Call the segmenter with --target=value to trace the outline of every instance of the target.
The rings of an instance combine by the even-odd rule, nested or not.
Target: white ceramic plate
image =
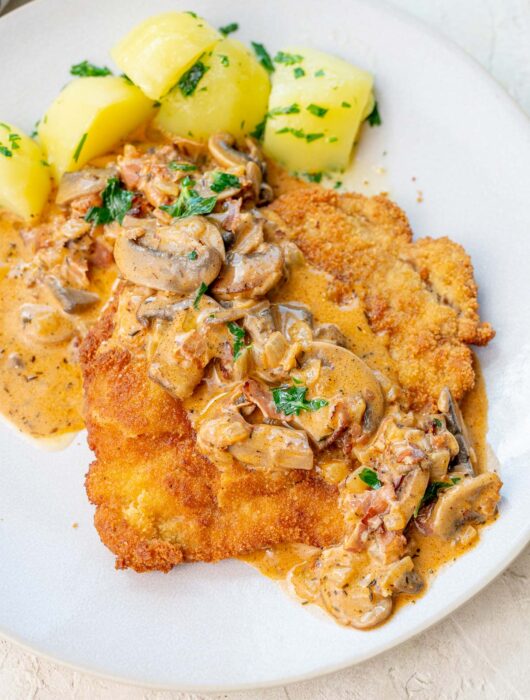
[[[397,613],[386,625],[367,634],[343,628],[288,599],[279,587],[240,562],[181,566],[168,575],[114,571],[112,555],[99,543],[83,488],[83,478],[91,457],[82,434],[64,453],[44,454],[9,430],[0,428],[0,630],[6,635],[60,661],[131,682],[183,689],[229,689],[277,684],[310,677],[356,663],[397,644],[439,620],[476,593],[507,566],[528,541],[530,489],[529,457],[530,413],[527,404],[530,388],[530,225],[528,209],[530,186],[530,133],[528,121],[499,87],[469,59],[420,25],[378,5],[351,0],[258,1],[233,0],[229,3],[190,0],[189,5],[217,26],[238,20],[241,39],[263,41],[273,51],[291,43],[311,45],[337,54],[375,72],[383,127],[365,130],[353,180],[362,192],[385,190],[407,211],[417,235],[448,235],[464,244],[472,255],[480,287],[483,316],[494,324],[499,335],[481,355],[490,397],[490,441],[500,461],[504,486],[500,520],[484,532],[479,546],[440,574],[425,597]],[[108,50],[123,33],[147,15],[182,5],[177,0],[90,0],[38,0],[0,20],[0,117],[29,130],[68,79],[68,66],[83,59],[109,64]],[[418,189],[425,201],[417,203]]]

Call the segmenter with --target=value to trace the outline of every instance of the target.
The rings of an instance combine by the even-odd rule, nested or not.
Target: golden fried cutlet
[[[446,238],[436,239],[427,238],[412,242],[412,233],[405,215],[398,207],[383,196],[369,198],[356,194],[339,195],[321,188],[305,188],[290,191],[276,199],[269,208],[281,221],[284,235],[300,247],[308,261],[334,278],[334,295],[339,303],[355,295],[363,303],[368,320],[374,332],[385,337],[400,382],[413,409],[433,407],[441,389],[448,385],[457,401],[474,385],[472,352],[467,344],[485,345],[495,334],[489,324],[479,322],[477,292],[470,259],[462,247]]]
[[[84,341],[81,355],[85,392],[85,411],[90,445],[96,455],[86,480],[89,499],[96,505],[95,523],[103,542],[117,555],[117,567],[131,567],[139,571],[158,569],[166,571],[181,561],[213,561],[281,543],[296,542],[325,546],[340,541],[345,526],[337,501],[337,488],[324,482],[313,470],[270,474],[236,467],[227,475],[196,450],[195,436],[181,404],[148,378],[146,362],[115,343],[106,342],[112,334],[116,300]],[[404,213],[384,197],[342,196],[316,188],[299,188],[286,193],[270,206],[271,215],[282,220],[282,235],[295,241],[312,264],[330,273],[336,282],[334,292],[339,303],[354,295],[360,299],[373,330],[385,336],[406,396],[413,407],[432,407],[441,388],[447,384],[458,399],[473,385],[472,355],[467,343],[485,344],[494,334],[489,326],[479,322],[472,268],[464,249],[446,239],[411,242],[412,235]]]

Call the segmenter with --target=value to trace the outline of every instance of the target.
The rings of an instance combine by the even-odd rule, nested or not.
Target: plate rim
[[[530,543],[530,520],[511,548],[507,549],[494,568],[478,577],[471,589],[455,597],[447,607],[435,614],[427,614],[421,622],[382,644],[378,650],[358,653],[355,660],[326,665],[296,676],[255,683],[201,684],[159,683],[139,680],[101,670],[90,665],[67,661],[44,650],[0,626],[0,635],[8,641],[14,643],[28,653],[37,654],[49,662],[55,663],[75,671],[89,674],[97,678],[145,689],[203,693],[244,691],[280,687],[323,677],[361,664],[409,641],[455,612],[460,607],[474,598],[506,570]],[[429,25],[421,19],[383,0],[355,0],[360,4],[377,9],[392,16],[401,23],[411,26],[414,30],[428,36],[430,40],[454,54],[472,70],[479,81],[488,86],[511,112],[513,118],[519,120],[522,127],[530,128],[530,117],[494,76],[464,49],[451,39]],[[54,0],[32,0],[0,17],[0,22],[10,16],[33,12],[34,6],[44,6]]]

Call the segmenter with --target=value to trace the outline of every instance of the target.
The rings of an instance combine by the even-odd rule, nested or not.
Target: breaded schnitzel
[[[324,547],[341,541],[346,523],[338,504],[338,489],[313,470],[254,471],[238,463],[228,470],[216,466],[197,449],[196,436],[181,402],[148,378],[148,364],[113,333],[118,303],[116,299],[99,323],[90,332],[82,348],[81,359],[85,383],[86,417],[90,445],[96,455],[86,480],[89,499],[97,506],[95,523],[102,540],[116,555],[118,568],[131,567],[138,571],[157,569],[166,571],[181,561],[213,561],[281,543],[298,542]],[[433,409],[440,390],[446,384],[458,399],[473,385],[472,355],[467,343],[486,344],[493,334],[490,326],[479,322],[472,268],[464,249],[447,239],[424,239],[415,244],[404,212],[384,197],[367,198],[360,195],[339,195],[317,188],[304,188],[281,195],[269,208],[272,218],[280,217],[282,237],[295,241],[310,262],[331,274],[337,303],[356,295],[362,303],[373,331],[385,337],[404,392],[403,404]]]

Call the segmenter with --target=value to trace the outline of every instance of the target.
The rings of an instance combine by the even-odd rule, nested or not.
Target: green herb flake
[[[93,223],[97,225],[107,224],[117,220],[121,225],[124,217],[131,208],[135,193],[127,190],[122,187],[118,178],[110,178],[102,194],[102,207],[91,207],[85,215],[85,220]]]
[[[379,113],[377,100],[375,101],[374,106],[372,110],[366,119],[371,127],[376,126],[380,126],[382,123],[381,117]]]
[[[20,148],[20,144],[18,143],[21,139],[21,135],[14,133],[10,133],[8,137],[9,142],[11,150],[17,150]]]
[[[296,114],[300,113],[300,108],[298,104],[294,103],[290,105],[283,107],[276,107],[269,111],[268,116],[272,118],[279,115],[285,115]]]
[[[241,188],[241,183],[238,177],[232,174],[224,172],[216,172],[213,177],[212,185],[211,183],[210,188],[213,192],[219,193],[227,189],[234,188]]]
[[[305,173],[305,178],[310,182],[316,183],[320,183],[324,174],[321,172],[311,172],[313,173],[307,172],[309,173]]]
[[[343,184],[342,181],[336,181],[334,184],[334,189],[339,189],[342,185]]]
[[[345,101],[344,100],[341,104],[342,107],[345,108],[351,108],[351,104],[349,102]]]
[[[236,32],[239,28],[239,24],[237,22],[233,22],[219,28],[219,32],[225,37],[232,33]]]
[[[257,58],[263,67],[270,73],[274,72],[275,69],[270,55],[264,45],[260,43],[255,42],[251,42],[253,48]]]
[[[233,322],[229,322],[227,326],[230,333],[234,338],[233,349],[233,358],[235,362],[241,355],[242,351],[246,348],[250,348],[250,345],[246,346],[244,342],[245,334],[245,330],[238,325],[237,323]]]
[[[323,137],[325,135],[322,133],[313,133],[307,134],[301,129],[295,129],[291,127],[284,127],[274,132],[280,134],[290,134],[300,139],[305,139],[309,143]]]
[[[207,285],[203,282],[201,282],[201,284],[197,291],[193,304],[193,309],[198,310],[201,299],[205,293],[208,289],[208,285]]]
[[[306,75],[305,71],[301,66],[300,68],[299,66],[294,68],[293,72],[295,79],[298,79],[305,76]]]
[[[41,160],[40,162],[43,167],[50,167],[50,165],[46,160],[42,159]]]
[[[6,157],[12,157],[12,151],[5,146],[1,144],[0,145],[0,155],[2,155]]]
[[[310,133],[305,136],[307,142],[310,143],[323,137],[324,137],[324,133]]]
[[[194,250],[189,253],[188,252],[187,258],[192,261],[196,260],[198,256],[198,254],[196,250]]]
[[[338,137],[334,136],[328,138],[328,143],[334,143],[338,141]]]
[[[382,484],[378,477],[377,472],[369,468],[363,468],[359,474],[359,477],[362,481],[373,489],[377,490],[377,489],[381,488]]]
[[[315,77],[321,77],[325,76],[325,73],[323,69],[318,69],[314,74]]]
[[[112,71],[106,66],[100,67],[93,64],[86,60],[71,66],[70,71],[71,75],[79,77],[98,77],[111,75]]]
[[[189,15],[196,19],[198,18],[198,15],[193,11],[184,11],[184,13]]]
[[[460,477],[451,477],[449,482],[436,481],[429,483],[421,500],[414,512],[414,517],[417,517],[419,511],[423,506],[427,505],[437,499],[440,491],[450,488],[461,480]]]
[[[34,125],[34,128],[30,135],[31,138],[34,139],[38,136],[38,128],[40,124],[40,120],[37,120]]]
[[[263,120],[258,123],[252,132],[250,132],[250,135],[259,141],[262,141],[264,135],[267,119],[267,114],[263,119]]]
[[[220,59],[221,63],[224,67],[229,67],[230,63],[229,58],[227,55],[220,55]]]
[[[316,411],[329,404],[327,400],[322,398],[318,398],[308,401],[306,398],[308,388],[300,385],[290,386],[283,385],[272,389],[273,400],[277,411],[287,416],[295,414],[300,415],[301,411],[312,412]]]
[[[193,164],[184,162],[179,162],[173,161],[168,164],[168,167],[170,170],[177,171],[189,172],[197,170],[197,166]]]
[[[312,103],[306,109],[313,115],[321,118],[325,116],[329,110],[328,109]]]
[[[433,426],[439,429],[440,429],[444,426],[443,425],[442,421],[437,418],[436,418],[431,422],[433,422]]]
[[[2,122],[0,122],[0,127],[4,128],[5,129],[9,132],[11,132],[11,128],[6,123]]]
[[[293,65],[302,61],[304,57],[301,55],[288,53],[281,51],[279,51],[274,58],[274,62],[282,64],[289,66]]]
[[[120,76],[127,84],[134,85],[134,82],[124,73],[123,72]]]
[[[184,218],[196,215],[205,215],[212,212],[217,202],[217,197],[213,196],[208,198],[204,198],[191,188],[194,183],[190,177],[186,176],[182,181],[180,194],[176,201],[170,205],[163,205],[159,208],[166,212],[173,218]]]
[[[73,160],[77,163],[87,138],[88,134],[86,131],[82,136],[76,148],[75,152],[73,156]]]
[[[209,69],[202,61],[198,60],[191,68],[182,75],[177,84],[177,85],[184,97],[189,97],[194,93],[199,83],[205,74]]]

